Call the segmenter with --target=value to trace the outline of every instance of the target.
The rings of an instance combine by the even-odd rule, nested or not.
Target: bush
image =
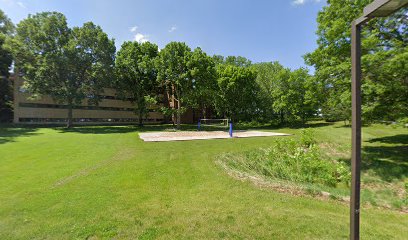
[[[405,127],[408,127],[408,117],[404,117],[406,118],[402,118],[398,120],[398,123]]]
[[[319,147],[314,143],[316,142],[313,136],[313,132],[305,129],[301,135],[300,140],[290,139],[286,139],[282,141],[277,141],[274,146],[264,149],[259,149],[246,152],[237,155],[232,153],[221,155],[220,160],[224,162],[227,167],[253,175],[259,175],[270,178],[285,180],[301,183],[305,183],[320,184],[333,187],[342,182],[348,183],[350,179],[349,167],[343,163],[324,159]]]
[[[305,128],[307,129],[301,129],[300,141],[302,145],[306,147],[310,147],[311,145],[316,144],[316,141],[314,136],[315,134],[314,130],[310,128]]]

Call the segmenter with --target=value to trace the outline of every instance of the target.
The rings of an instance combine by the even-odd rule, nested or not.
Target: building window
[[[92,110],[96,110],[115,111],[125,111],[132,112],[136,109],[132,108],[125,108],[111,107],[91,106],[74,106],[73,109]],[[61,109],[68,109],[68,105],[49,104],[35,103],[19,103],[19,107],[36,108],[42,108]]]

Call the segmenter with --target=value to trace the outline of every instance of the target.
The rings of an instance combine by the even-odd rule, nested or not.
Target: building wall
[[[31,124],[53,124],[66,122],[68,111],[66,105],[56,103],[50,96],[43,96],[38,99],[30,99],[31,95],[22,88],[23,83],[23,79],[16,75],[12,77],[14,86],[14,123]],[[133,110],[134,107],[130,101],[124,101],[115,98],[115,89],[104,89],[104,93],[100,94],[105,97],[99,102],[98,106],[88,104],[86,100],[80,105],[75,107],[73,111],[74,124],[89,124],[102,123],[106,124],[131,123],[138,123],[138,117]],[[160,106],[153,106],[147,117],[144,121],[146,123],[162,123],[164,120],[163,114],[159,110]]]

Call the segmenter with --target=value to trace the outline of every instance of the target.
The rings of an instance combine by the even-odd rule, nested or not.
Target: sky
[[[44,11],[55,11],[62,12],[67,18],[69,26],[80,26],[85,22],[91,21],[100,26],[114,40],[118,51],[123,41],[150,41],[155,43],[161,48],[171,41],[179,41],[186,42],[191,48],[200,47],[209,54],[243,56],[254,62],[263,62],[278,61],[285,66],[293,69],[301,67],[307,67],[312,71],[314,70],[304,64],[303,55],[314,50],[317,46],[315,33],[317,29],[316,19],[318,11],[326,4],[324,0],[159,0],[24,0],[0,0],[0,7],[15,24],[31,14]]]

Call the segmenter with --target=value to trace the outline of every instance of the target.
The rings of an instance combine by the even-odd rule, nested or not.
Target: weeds
[[[324,185],[334,187],[340,183],[348,183],[350,179],[350,171],[348,166],[341,162],[324,159],[318,146],[311,130],[306,129],[301,131],[300,139],[285,139],[281,141],[277,141],[273,147],[253,150],[238,154],[234,153],[228,153],[223,155],[219,158],[226,166],[243,172],[250,173],[276,179],[285,180],[300,183],[308,183]]]

